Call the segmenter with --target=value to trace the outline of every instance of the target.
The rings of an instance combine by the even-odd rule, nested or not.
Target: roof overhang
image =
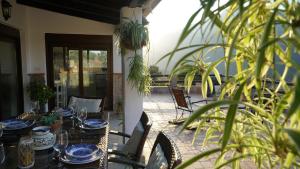
[[[146,16],[150,13],[161,0],[17,0],[17,3],[33,7],[51,11],[69,15],[97,21],[113,24],[119,24],[120,20],[120,9],[125,6],[134,7],[143,7],[143,15]]]

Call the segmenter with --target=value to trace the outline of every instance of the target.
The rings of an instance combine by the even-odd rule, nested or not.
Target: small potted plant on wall
[[[122,50],[122,54],[124,54],[125,50],[124,49],[130,50],[134,51],[134,56],[132,56],[132,59],[130,63],[130,68],[128,78],[127,80],[131,83],[133,87],[137,88],[138,92],[141,94],[146,94],[150,93],[150,86],[152,81],[148,68],[144,65],[142,56],[137,53],[137,50],[141,49],[149,44],[149,39],[148,28],[146,27],[147,21],[146,23],[144,19],[142,24],[137,21],[134,21],[127,18],[124,18],[124,20],[119,26],[116,31],[116,34],[119,39],[119,46],[120,46]]]
[[[27,88],[27,92],[29,93],[31,101],[35,102],[35,105],[40,108],[36,108],[36,109],[40,109],[35,111],[41,112],[45,112],[45,104],[49,101],[47,100],[54,96],[54,93],[52,89],[51,89],[46,85],[42,82],[38,80],[34,80],[30,82],[28,87]]]

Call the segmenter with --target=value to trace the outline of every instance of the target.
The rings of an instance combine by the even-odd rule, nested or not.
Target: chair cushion
[[[135,127],[132,134],[130,138],[126,143],[124,147],[123,146],[122,150],[128,153],[135,154],[136,154],[137,149],[140,142],[142,138],[144,133],[144,129],[141,122],[139,121]]]
[[[86,107],[87,111],[87,112],[96,113],[101,111],[100,105],[102,100],[103,99],[90,99],[80,98],[72,96],[70,99],[69,104],[69,108],[71,105],[75,105],[80,108],[85,107]]]
[[[161,144],[157,144],[157,145],[149,158],[148,164],[147,165],[145,169],[167,169],[168,167],[168,163],[163,151],[160,145]]]

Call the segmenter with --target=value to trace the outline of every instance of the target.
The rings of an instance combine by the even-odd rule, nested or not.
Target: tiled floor
[[[183,161],[184,161],[198,154],[203,151],[214,147],[213,145],[203,148],[201,144],[204,138],[204,132],[200,133],[196,140],[194,144],[192,144],[192,140],[194,135],[194,131],[189,130],[185,130],[181,133],[179,133],[182,127],[178,126],[169,124],[168,121],[175,118],[175,110],[173,102],[169,94],[152,94],[152,95],[144,97],[144,108],[145,112],[149,115],[153,123],[151,130],[150,130],[148,138],[145,144],[144,151],[143,149],[144,160],[147,161],[153,144],[159,131],[163,130],[166,133],[174,140],[180,151],[182,155]],[[189,169],[209,169],[213,168],[214,163],[216,156],[210,156],[212,157],[202,159],[196,162],[192,165],[187,168]],[[116,116],[113,116],[112,128],[120,128],[119,122]],[[251,169],[256,168],[249,162],[243,162],[242,168]],[[121,142],[121,138],[111,137],[110,141],[115,142]],[[198,100],[200,99],[197,95],[192,95],[192,100]]]

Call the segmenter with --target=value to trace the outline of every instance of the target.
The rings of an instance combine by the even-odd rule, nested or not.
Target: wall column
[[[133,55],[134,57],[134,51],[128,50],[126,50],[126,52],[125,56],[122,56],[122,61],[123,83],[123,98],[124,112],[125,132],[131,134],[135,126],[139,120],[141,115],[143,111],[143,96],[138,93],[136,88],[133,88],[131,84],[127,81],[127,78],[129,73],[130,65],[130,60],[131,62]],[[121,10],[121,22],[124,22],[124,17],[128,18],[132,20],[136,20],[140,23],[142,23],[142,8],[136,7],[138,8],[123,7]],[[136,52],[142,56],[143,56],[142,49],[141,49]]]

